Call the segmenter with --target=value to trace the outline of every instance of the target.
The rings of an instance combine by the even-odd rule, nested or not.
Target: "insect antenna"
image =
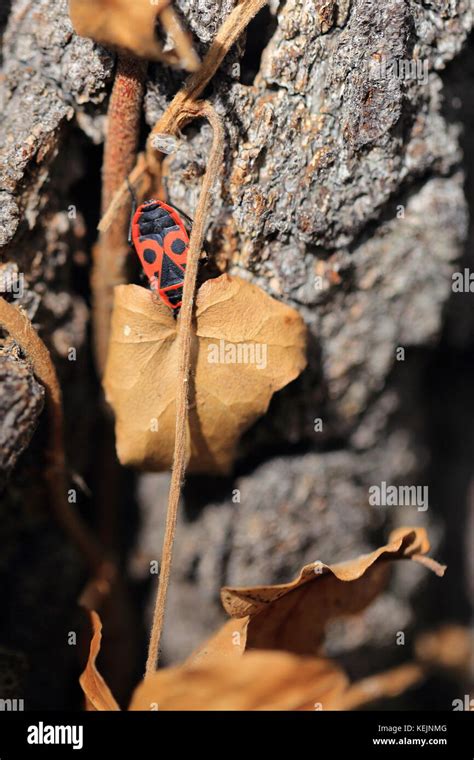
[[[192,227],[193,223],[193,219],[183,211],[177,206],[173,204],[169,203],[168,205],[170,206],[174,209],[183,217],[184,217],[191,227]]]
[[[138,204],[136,194],[132,186],[129,181],[128,176],[126,179],[127,186],[131,197],[132,208],[130,218],[128,236],[128,244],[131,245],[132,243],[132,223]]]

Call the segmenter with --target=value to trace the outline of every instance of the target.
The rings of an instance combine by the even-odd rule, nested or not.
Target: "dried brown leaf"
[[[343,710],[354,709],[383,698],[396,696],[420,681],[424,675],[424,669],[420,665],[409,663],[351,684],[343,671],[335,662],[323,657],[301,657],[282,652],[255,650],[245,653],[242,658],[226,657],[226,652],[213,650],[211,659],[194,658],[180,666],[160,670],[142,681],[133,694],[129,710],[234,710]],[[118,706],[94,664],[100,649],[100,621],[97,613],[92,613],[94,633],[90,649],[89,661],[80,680],[88,710],[119,710]],[[230,637],[224,637],[221,643],[230,642]],[[230,620],[228,626],[242,622]]]
[[[227,620],[210,638],[200,645],[189,657],[188,662],[192,663],[212,657],[216,657],[241,655],[245,654],[247,641],[247,630],[249,621],[249,617]]]
[[[320,655],[326,626],[332,619],[362,611],[381,591],[387,579],[390,560],[405,559],[420,560],[430,548],[425,530],[421,528],[399,528],[390,535],[389,542],[375,551],[346,562],[328,565],[319,562],[304,566],[295,580],[285,584],[244,588],[223,588],[221,594],[224,606],[231,618],[187,660],[191,665],[224,660],[245,661],[254,651],[283,650],[300,655]],[[396,696],[423,680],[427,668],[417,663],[407,663],[394,669],[374,675],[352,684],[346,681],[346,687],[333,697],[329,709],[346,710],[354,709],[384,698]],[[427,566],[441,577],[446,569],[431,559]]]
[[[303,658],[279,652],[261,652],[253,651],[240,660],[229,658],[221,658],[161,670],[141,683],[133,695],[129,710],[233,710],[287,710],[332,709],[339,701],[347,686],[347,678],[337,666],[327,659]]]
[[[129,710],[277,710],[336,709],[348,687],[347,677],[337,665],[324,658],[301,658],[285,653],[263,652],[252,652],[241,661],[220,657],[203,663],[195,662],[160,670],[140,683],[133,694]],[[98,614],[92,611],[91,616],[93,631],[88,662],[79,682],[85,695],[87,710],[115,711],[120,709],[104,680],[96,668],[96,660],[100,651],[102,626]]]
[[[196,331],[193,337],[191,403],[189,413],[189,456],[188,471],[227,472],[231,467],[239,437],[267,410],[272,394],[297,377],[305,366],[306,328],[297,311],[267,296],[260,288],[239,278],[223,275],[202,285],[196,299]],[[110,346],[104,380],[106,396],[116,415],[117,452],[121,463],[158,471],[171,467],[175,430],[175,404],[177,373],[177,338],[180,322],[145,289],[134,285],[116,287]],[[225,363],[240,356],[241,360],[253,356],[254,362]]]
[[[199,61],[192,47],[190,36],[184,32],[174,12],[169,7],[169,0],[159,0],[155,2],[148,0],[69,0],[70,15],[74,28],[79,35],[89,37],[102,44],[126,49],[144,58],[164,61],[173,64],[179,64],[189,71],[196,71]],[[167,31],[171,33],[177,52],[165,52],[155,35],[155,23],[158,15],[165,11],[165,19],[161,19]]]
[[[304,566],[296,579],[286,584],[240,588],[224,587],[221,592],[221,599],[228,614],[236,620],[230,621],[196,652],[194,657],[201,658],[215,653],[240,654],[250,649],[272,649],[283,650],[302,655],[315,654],[322,645],[326,624],[336,617],[358,613],[368,606],[385,586],[390,568],[388,560],[419,557],[429,551],[429,542],[424,528],[399,528],[391,534],[387,544],[372,552],[346,562],[330,565],[317,562]],[[437,574],[442,575],[445,568],[435,562]]]
[[[347,562],[331,565],[315,564],[323,573],[314,573],[315,563],[305,566],[297,578],[288,584],[252,588],[223,590],[227,611],[238,615],[243,609],[249,613],[243,617],[232,618],[182,666],[160,670],[140,683],[132,698],[129,710],[342,710],[355,709],[383,698],[396,696],[424,679],[427,669],[425,664],[409,663],[351,684],[337,664],[319,654],[315,657],[300,656],[302,648],[315,653],[320,648],[326,623],[332,618],[362,609],[381,588],[381,578],[373,575],[374,571],[386,570],[391,559],[417,559],[430,549],[424,528],[400,528],[391,535],[388,544],[371,553]],[[91,643],[89,660],[80,680],[90,710],[118,710],[118,705],[94,664],[100,649],[101,626],[98,614],[92,613],[94,634]],[[369,588],[369,593],[362,593],[360,586],[365,583]],[[302,637],[296,630],[301,626],[305,630]],[[290,606],[283,603],[289,598],[294,598]],[[441,574],[442,566],[436,565],[436,573]],[[272,648],[291,651],[267,651]],[[317,627],[310,624],[317,617]],[[262,648],[256,648],[256,640]]]
[[[102,636],[102,625],[99,616],[96,612],[92,611],[90,617],[93,631],[93,635],[91,640],[89,657],[85,669],[80,678],[80,684],[86,697],[86,709],[93,711],[116,711],[120,709],[109,688],[101,675],[98,671],[96,665],[96,660],[100,652]]]

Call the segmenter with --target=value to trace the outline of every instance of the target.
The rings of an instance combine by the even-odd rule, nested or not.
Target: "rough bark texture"
[[[470,94],[474,78],[474,55],[465,44],[472,25],[472,4],[466,0],[328,0],[289,0],[263,10],[215,78],[209,95],[226,124],[226,166],[209,215],[208,246],[223,265],[299,309],[311,330],[310,365],[302,377],[273,401],[269,414],[243,440],[234,478],[188,478],[185,489],[163,653],[167,663],[184,657],[220,621],[219,586],[283,581],[293,576],[303,563],[317,559],[332,563],[367,550],[397,524],[426,523],[439,556],[451,566],[442,588],[416,568],[397,567],[391,587],[357,624],[340,625],[331,632],[329,646],[360,676],[406,657],[415,631],[437,621],[468,618],[467,587],[462,534],[472,469],[470,461],[474,328],[469,296],[452,294],[451,272],[472,264],[472,229],[468,221],[474,153],[469,132],[474,123]],[[0,240],[2,260],[26,275],[22,302],[51,350],[64,387],[68,459],[93,492],[78,498],[79,505],[98,515],[108,498],[118,515],[118,535],[139,609],[150,592],[149,560],[159,559],[166,501],[167,475],[139,475],[123,489],[108,481],[101,449],[101,412],[88,337],[90,248],[98,215],[101,140],[114,63],[112,54],[72,33],[65,0],[14,0],[4,34],[0,116]],[[0,412],[0,429],[2,477],[19,461],[3,494],[0,516],[2,609],[11,609],[0,629],[0,660],[25,691],[28,706],[60,706],[66,698],[74,662],[65,639],[77,623],[74,605],[83,580],[81,566],[50,520],[41,477],[42,425],[21,458],[41,414],[42,393],[20,351],[6,344],[0,356]],[[176,152],[165,159],[165,182],[170,200],[192,216],[210,143],[209,127],[192,125],[180,138]],[[214,0],[181,0],[176,3],[203,53],[233,3]],[[368,505],[368,487],[381,482],[430,485],[430,509],[375,508]],[[145,121],[152,126],[182,82],[182,75],[155,63],[150,68],[145,101]],[[446,684],[419,695],[417,705],[451,706]],[[385,63],[419,60],[418,76],[392,75]],[[396,631],[406,631],[407,647],[394,647]],[[30,620],[42,622],[33,632]]]
[[[44,397],[44,388],[36,381],[30,365],[20,357],[19,352],[14,344],[7,344],[1,348],[0,357],[0,381],[3,390],[0,396],[0,415],[3,423],[0,433],[0,470],[3,477],[7,476],[16,464],[18,457],[29,444],[43,407]]]

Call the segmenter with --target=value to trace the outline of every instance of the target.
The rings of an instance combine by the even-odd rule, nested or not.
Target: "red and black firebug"
[[[182,295],[189,243],[189,225],[191,221],[185,214],[174,207],[159,200],[148,200],[138,207],[132,216],[130,237],[152,290],[157,293],[161,300],[177,315],[182,303]]]

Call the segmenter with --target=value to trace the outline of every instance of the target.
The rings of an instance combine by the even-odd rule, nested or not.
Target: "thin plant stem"
[[[213,139],[207,167],[194,217],[194,221],[190,240],[183,294],[183,302],[179,319],[178,344],[178,354],[175,440],[172,472],[168,498],[167,513],[159,580],[149,645],[145,676],[153,675],[158,665],[160,642],[163,628],[167,594],[169,584],[179,502],[187,461],[188,409],[192,335],[192,318],[198,266],[205,232],[206,218],[212,187],[221,170],[223,159],[223,127],[220,119],[211,105],[207,102],[202,102],[196,111],[195,116],[206,117],[213,129]]]

